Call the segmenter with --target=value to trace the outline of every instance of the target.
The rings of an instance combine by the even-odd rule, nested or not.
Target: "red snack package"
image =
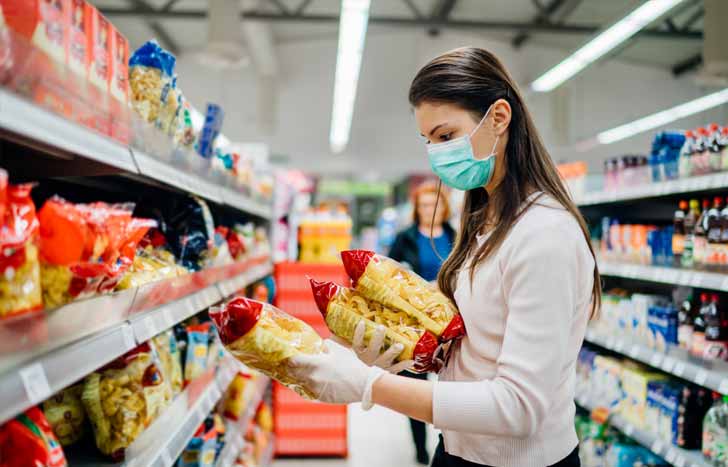
[[[4,467],[67,467],[66,459],[63,451],[43,413],[39,408],[33,407],[9,421],[0,427],[0,464]]]
[[[310,279],[311,286],[315,301],[329,328],[334,334],[351,344],[354,338],[355,329],[360,321],[364,322],[366,327],[364,341],[367,345],[377,326],[381,325],[385,327],[384,350],[397,343],[402,344],[404,349],[396,361],[414,360],[413,371],[420,373],[439,370],[439,365],[435,358],[439,344],[436,337],[428,331],[414,318],[401,311],[394,311],[377,302],[365,298],[355,290],[343,287],[331,282],[320,282]]]
[[[465,335],[465,326],[455,306],[433,285],[399,263],[391,259],[367,250],[348,250],[341,253],[344,268],[354,284],[357,291],[367,298],[380,303],[394,310],[403,312],[417,320],[423,327],[433,333],[442,341],[448,341]]]

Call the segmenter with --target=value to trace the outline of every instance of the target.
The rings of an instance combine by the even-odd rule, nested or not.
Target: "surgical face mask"
[[[499,140],[498,135],[489,156],[479,160],[475,158],[471,138],[480,128],[491,110],[491,106],[476,127],[470,134],[445,142],[427,145],[427,151],[432,171],[447,185],[453,188],[465,191],[485,186],[492,179],[495,167],[495,150]]]

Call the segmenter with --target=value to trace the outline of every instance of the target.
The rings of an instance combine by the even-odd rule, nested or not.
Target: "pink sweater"
[[[552,198],[543,195],[519,220],[497,252],[478,268],[471,284],[467,269],[460,272],[455,298],[467,328],[467,335],[457,346],[434,387],[433,400],[434,425],[443,431],[446,452],[473,462],[500,467],[544,467],[556,463],[568,455],[578,444],[574,426],[575,364],[584,336],[589,315],[594,263],[586,242],[576,220]]]

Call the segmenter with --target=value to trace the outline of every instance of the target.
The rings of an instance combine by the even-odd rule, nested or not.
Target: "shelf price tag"
[[[614,350],[619,353],[621,353],[624,347],[624,342],[622,339],[618,339],[615,344],[614,346]]]
[[[633,434],[635,429],[633,425],[631,424],[627,424],[625,427],[624,432],[627,436],[631,437]]]
[[[708,374],[704,369],[700,369],[697,374],[694,380],[696,384],[701,385],[701,386],[705,384],[706,380],[707,380]]]
[[[52,392],[43,367],[41,363],[34,363],[20,370],[19,374],[23,383],[24,388],[29,401],[34,405],[39,403],[51,396]]]
[[[128,350],[132,349],[136,346],[136,342],[134,336],[133,329],[129,326],[126,325],[122,327],[122,335],[125,349]]]
[[[665,457],[665,460],[670,463],[674,463],[674,462],[676,458],[676,453],[673,449],[669,449]]]
[[[165,467],[170,467],[173,465],[173,461],[169,453],[167,448],[165,446],[160,453],[160,457]]]
[[[662,361],[662,355],[658,353],[654,353],[651,358],[650,361],[650,365],[654,367],[658,367],[659,369],[660,364]]]
[[[686,462],[684,457],[678,457],[675,462],[675,467],[685,467],[685,462]]]
[[[685,369],[685,365],[684,362],[678,361],[675,366],[672,372],[675,376],[682,377],[684,373]]]
[[[663,448],[663,444],[661,441],[657,440],[652,444],[651,449],[656,455],[660,456]]]
[[[639,346],[635,345],[633,345],[630,350],[629,352],[629,356],[634,359],[638,358],[640,351],[640,350]]]
[[[728,395],[728,379],[722,379],[719,386],[718,392],[722,393],[720,394]]]

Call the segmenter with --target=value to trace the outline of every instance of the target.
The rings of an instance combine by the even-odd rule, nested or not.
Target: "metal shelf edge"
[[[724,274],[716,272],[711,272],[673,268],[658,266],[644,265],[603,261],[599,261],[600,272],[604,275],[620,277],[641,280],[658,283],[681,285],[713,290],[728,292],[728,274]]]

